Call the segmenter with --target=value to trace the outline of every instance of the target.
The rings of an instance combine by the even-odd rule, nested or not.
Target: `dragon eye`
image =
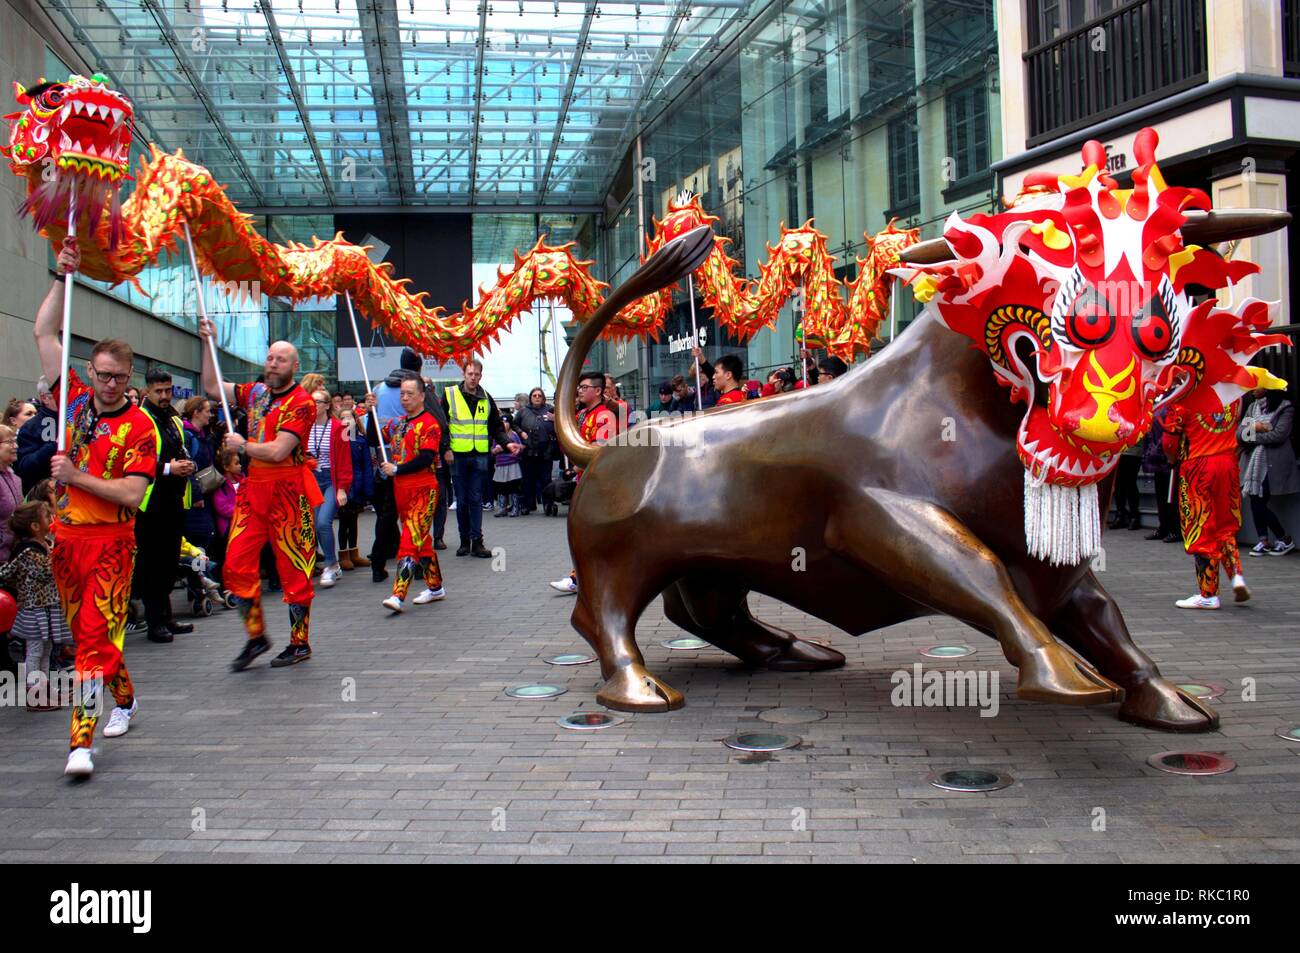
[[[1115,320],[1105,299],[1092,287],[1084,287],[1074,300],[1066,316],[1066,330],[1071,341],[1079,346],[1089,348],[1099,347],[1111,338],[1115,329]]]
[[[1158,360],[1168,353],[1173,343],[1173,327],[1166,303],[1162,295],[1158,294],[1152,297],[1145,306],[1134,315],[1132,325],[1132,335],[1135,346],[1144,356],[1152,360]]]

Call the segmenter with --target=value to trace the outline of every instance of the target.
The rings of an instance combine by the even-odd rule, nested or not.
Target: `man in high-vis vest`
[[[482,536],[483,488],[488,476],[490,454],[494,447],[504,447],[515,453],[522,451],[522,445],[506,438],[497,406],[491,396],[479,386],[483,370],[482,361],[472,357],[464,366],[464,379],[461,384],[447,388],[443,396],[443,407],[447,416],[450,434],[450,449],[444,458],[451,464],[460,542],[456,555],[490,558],[491,553],[484,544]]]

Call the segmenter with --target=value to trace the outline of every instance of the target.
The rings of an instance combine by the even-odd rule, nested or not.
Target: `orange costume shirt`
[[[93,390],[70,368],[68,386],[67,456],[80,471],[104,480],[119,479],[134,474],[152,482],[156,474],[157,458],[157,434],[152,419],[128,401],[118,410],[102,414],[95,411]],[[60,484],[56,505],[57,522],[66,527],[118,524],[128,528],[134,524],[135,510],[109,501],[77,487]]]
[[[1181,405],[1174,407],[1168,416],[1166,427],[1166,437],[1173,445],[1166,444],[1164,448],[1168,456],[1175,458],[1169,451],[1176,448],[1176,459],[1182,462],[1224,453],[1237,454],[1236,431],[1240,421],[1241,404],[1240,400],[1227,404],[1220,413],[1209,415],[1198,413],[1190,413]]]
[[[250,479],[258,475],[264,477],[280,471],[299,470],[306,465],[306,442],[316,415],[315,404],[311,397],[296,383],[285,391],[275,395],[265,383],[235,384],[235,402],[249,413],[248,438],[251,442],[264,443],[273,441],[280,432],[289,432],[298,437],[298,443],[288,458],[278,463],[253,459],[249,459],[248,470]]]
[[[436,481],[441,427],[435,418],[425,410],[414,417],[395,418],[385,425],[383,432],[388,448],[390,462],[400,467],[414,460],[423,450],[432,453],[433,460],[428,468],[409,473],[398,474],[400,479],[409,480],[417,478],[422,481]]]

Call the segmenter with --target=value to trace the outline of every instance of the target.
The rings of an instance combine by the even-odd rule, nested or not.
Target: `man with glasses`
[[[173,383],[171,373],[155,366],[147,372],[140,409],[151,418],[159,434],[159,451],[153,488],[137,516],[135,532],[138,557],[132,593],[144,602],[148,640],[157,643],[171,643],[175,634],[189,634],[195,628],[189,623],[179,623],[174,619],[171,604],[171,591],[175,583],[186,510],[191,504],[190,478],[196,470],[185,449],[184,429],[179,415],[172,406]]]
[[[53,570],[64,611],[76,644],[76,672],[80,684],[73,706],[70,749],[65,775],[87,779],[94,771],[91,750],[105,683],[116,703],[104,732],[105,738],[125,734],[138,707],[122,653],[136,550],[134,524],[136,511],[146,500],[156,468],[159,438],[151,419],[125,399],[134,357],[130,344],[116,339],[103,339],[94,346],[86,368],[90,386],[68,367],[67,452],[52,457],[51,474],[58,483]],[[80,254],[74,237],[65,240],[56,265],[57,278],[39,309],[34,326],[37,351],[46,380],[57,380],[62,367],[61,324],[65,276],[79,269]]]
[[[605,397],[607,384],[606,375],[600,372],[592,371],[581,374],[577,390],[578,411],[577,416],[580,432],[584,440],[593,443],[604,443],[618,434],[620,423],[619,414]],[[551,588],[566,594],[576,594],[578,590],[576,571],[571,571],[567,577],[550,583]],[[575,482],[581,479],[582,470],[578,470],[575,475]]]
[[[223,582],[236,599],[248,637],[231,669],[241,671],[272,646],[266,636],[261,597],[260,554],[269,541],[290,615],[290,644],[270,664],[280,668],[310,659],[309,622],[314,591],[311,580],[315,561],[316,543],[313,511],[324,499],[307,461],[306,442],[316,416],[314,401],[295,380],[300,365],[296,348],[287,341],[276,341],[268,349],[262,382],[235,384],[220,382],[228,402],[244,409],[248,414],[247,439],[238,434],[227,434],[223,448],[248,456],[248,477],[239,485],[228,537]],[[203,340],[202,387],[214,400],[222,397],[208,339],[215,337],[215,327],[209,319],[199,321],[199,334]]]

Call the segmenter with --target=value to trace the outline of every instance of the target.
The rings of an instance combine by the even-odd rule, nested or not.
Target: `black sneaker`
[[[372,561],[371,570],[372,568],[372,583],[379,583],[385,580],[390,576],[381,563]]]
[[[146,621],[142,620],[131,620],[126,623],[125,630],[125,634],[136,634],[148,631],[149,627]]]
[[[174,642],[173,634],[165,628],[160,627],[149,629],[147,636],[149,641],[162,644]]]
[[[492,552],[486,548],[482,538],[473,540],[471,554],[476,557],[483,558],[492,558]]]
[[[434,550],[446,550],[447,546],[445,542],[442,538],[437,538],[434,543]]]
[[[456,551],[455,555],[459,557],[468,555],[470,552],[470,543],[462,538],[460,545]]]
[[[271,642],[264,636],[253,639],[247,639],[238,657],[231,664],[232,671],[241,671],[254,661],[257,657],[271,649]]]
[[[284,667],[305,661],[311,657],[312,652],[309,644],[291,644],[270,662],[271,667]]]
[[[173,635],[184,634],[191,634],[194,630],[194,625],[190,623],[181,623],[174,620],[169,620],[165,625],[166,630]]]

